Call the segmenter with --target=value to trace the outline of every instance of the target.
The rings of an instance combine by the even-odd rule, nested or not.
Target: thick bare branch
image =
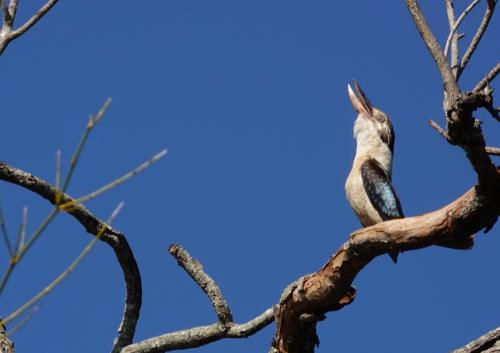
[[[496,0],[487,0],[487,7],[485,13],[476,33],[472,40],[461,61],[459,69],[457,74],[457,78],[460,76],[477,47],[488,26],[495,9],[496,4]]]
[[[212,278],[204,272],[203,267],[199,261],[195,259],[181,246],[177,244],[172,244],[169,248],[169,253],[177,259],[178,263],[200,287],[208,296],[218,318],[220,323],[223,325],[227,325],[233,322],[232,314],[228,305],[224,298],[220,289]]]
[[[447,93],[452,96],[458,96],[460,92],[454,76],[439,44],[428,25],[426,20],[418,4],[417,0],[405,0],[407,6],[415,24],[422,38],[437,66],[440,73]]]
[[[259,316],[252,320],[242,324],[235,324],[228,327],[218,323],[169,333],[126,346],[120,353],[157,353],[183,349],[199,347],[225,338],[244,338],[252,335],[264,328],[274,320],[273,308],[269,308]]]
[[[450,353],[496,353],[500,352],[500,327],[493,330],[473,341],[467,344],[467,345]]]
[[[495,180],[497,186],[493,194],[486,195],[478,193],[475,187],[471,189],[461,197],[448,205],[436,211],[419,216],[383,222],[354,232],[349,239],[330,259],[319,271],[300,280],[282,297],[277,314],[276,335],[272,346],[280,353],[298,353],[313,352],[315,337],[314,327],[304,334],[303,327],[297,327],[302,314],[313,314],[317,315],[334,310],[338,310],[351,302],[355,296],[355,292],[351,286],[358,273],[377,256],[394,251],[402,252],[437,245],[457,249],[470,249],[473,244],[473,234],[483,229],[490,229],[498,218],[500,210],[500,169]],[[297,346],[296,342],[306,342]]]
[[[122,320],[118,330],[118,334],[115,339],[112,352],[117,353],[125,346],[132,342],[136,327],[142,301],[142,287],[140,273],[132,251],[124,234],[108,226],[102,221],[93,215],[87,208],[77,202],[67,213],[73,216],[86,230],[90,234],[97,235],[102,227],[107,229],[100,239],[111,246],[120,265],[123,272],[126,286],[125,308]],[[47,200],[55,206],[58,193],[62,203],[72,202],[73,200],[68,194],[62,194],[47,182],[31,174],[10,166],[3,162],[0,162],[0,179],[20,186],[36,193]]]

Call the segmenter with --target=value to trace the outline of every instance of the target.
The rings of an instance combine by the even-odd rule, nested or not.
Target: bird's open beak
[[[348,91],[349,97],[354,108],[358,113],[363,113],[367,117],[371,118],[373,110],[371,102],[368,99],[357,83],[357,82],[353,80],[354,85],[357,95],[354,92],[348,83]]]

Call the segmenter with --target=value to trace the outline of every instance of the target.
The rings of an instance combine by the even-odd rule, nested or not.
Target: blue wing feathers
[[[404,217],[399,200],[389,178],[375,159],[368,159],[361,167],[361,173],[364,187],[369,198],[372,204],[384,221],[387,220]]]

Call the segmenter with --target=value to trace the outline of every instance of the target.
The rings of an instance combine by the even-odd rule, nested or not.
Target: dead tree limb
[[[85,206],[77,202],[67,194],[62,194],[46,181],[26,172],[11,166],[3,162],[0,162],[0,179],[15,184],[31,191],[48,200],[51,204],[56,205],[58,197],[61,204],[72,202],[73,207],[64,211],[76,218],[89,234],[97,235],[102,228],[106,226],[106,230],[100,239],[108,244],[113,250],[123,272],[126,286],[125,310],[118,330],[118,334],[114,341],[112,353],[119,353],[123,347],[132,343],[138,319],[142,301],[142,286],[140,273],[132,251],[124,234],[108,226],[102,221],[93,215]]]
[[[496,353],[500,352],[500,327],[493,330],[473,341],[462,347],[450,353]]]
[[[6,0],[1,0],[1,6],[3,22],[0,32],[0,56],[11,41],[24,34],[55,6],[58,0],[48,0],[36,13],[17,29],[13,29],[19,0],[11,0],[7,8]]]

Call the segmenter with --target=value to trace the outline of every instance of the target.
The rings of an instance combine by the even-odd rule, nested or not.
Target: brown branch
[[[496,4],[496,0],[487,0],[487,7],[481,23],[478,28],[476,33],[472,40],[461,61],[459,69],[457,73],[457,78],[459,78],[477,47],[488,26],[494,11]]]
[[[225,338],[243,338],[251,336],[265,327],[274,320],[273,308],[269,308],[260,315],[252,320],[242,324],[235,324],[228,326],[221,325],[218,323],[169,333],[148,339],[128,346],[123,349],[120,353],[157,353],[183,349],[199,347]]]
[[[132,342],[136,327],[142,301],[142,287],[140,273],[132,251],[124,234],[108,226],[96,217],[82,204],[76,203],[72,208],[65,211],[77,219],[89,234],[97,235],[102,228],[107,228],[100,239],[111,246],[120,265],[123,272],[126,286],[125,308],[122,320],[118,330],[118,334],[114,341],[112,353],[118,353],[125,346]],[[3,162],[0,162],[0,179],[17,185],[36,193],[47,200],[55,206],[57,195],[62,203],[73,202],[74,200],[68,194],[62,194],[46,181],[31,174],[10,166]]]
[[[200,287],[208,296],[218,318],[220,323],[223,325],[227,325],[233,322],[232,314],[228,305],[224,298],[220,289],[212,278],[204,272],[203,267],[200,262],[195,259],[181,246],[176,244],[171,244],[168,249],[170,254],[177,259],[178,263]]]
[[[462,347],[450,353],[491,353],[500,352],[500,327],[493,330],[473,341]]]
[[[416,26],[422,38],[437,66],[440,73],[447,93],[452,96],[458,96],[460,92],[454,76],[439,44],[428,25],[426,20],[418,4],[417,0],[405,0],[406,4]]]
[[[428,120],[429,125],[433,128],[444,138],[448,141],[449,141],[449,137],[447,132],[437,123],[431,119]]]
[[[486,75],[478,84],[474,87],[473,92],[478,92],[483,89],[492,81],[493,81],[500,71],[500,62],[498,62]]]
[[[298,353],[313,352],[315,339],[315,324],[306,334],[310,337],[304,337],[303,327],[297,326],[302,314],[313,314],[317,316],[326,312],[337,310],[352,302],[355,296],[355,292],[351,285],[359,272],[376,257],[393,251],[402,252],[437,245],[457,249],[470,249],[473,245],[473,234],[483,229],[490,229],[498,218],[500,209],[500,171],[497,171],[496,180],[497,187],[494,194],[485,195],[478,192],[475,186],[458,199],[441,209],[419,216],[383,222],[354,232],[349,239],[330,259],[319,271],[300,280],[282,297],[276,317],[277,322],[276,335],[272,346],[280,353]],[[306,344],[297,346],[297,342]]]

